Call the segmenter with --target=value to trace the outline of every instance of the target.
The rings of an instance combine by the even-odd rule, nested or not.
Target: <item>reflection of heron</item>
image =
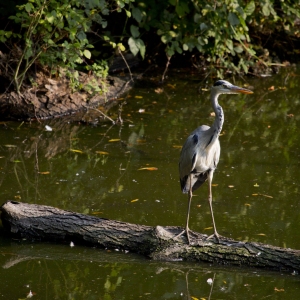
[[[214,230],[214,234],[208,237],[208,239],[215,237],[219,243],[219,236],[216,229],[212,206],[212,192],[211,187],[214,170],[216,169],[220,155],[220,148],[219,137],[224,120],[223,108],[218,103],[218,96],[222,94],[236,94],[240,93],[247,94],[252,94],[253,92],[249,90],[235,86],[224,80],[218,80],[211,89],[211,102],[215,115],[215,120],[212,126],[203,125],[199,127],[191,133],[185,142],[181,151],[179,163],[180,182],[182,191],[184,193],[188,193],[188,207],[186,225],[185,230],[180,234],[177,237],[186,232],[189,245],[190,243],[188,223],[192,196],[193,196],[192,192],[199,188],[208,179],[209,191],[209,197],[208,197]]]

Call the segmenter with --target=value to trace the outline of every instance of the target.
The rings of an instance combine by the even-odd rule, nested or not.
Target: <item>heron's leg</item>
[[[192,193],[191,178],[189,178],[190,182],[190,188],[188,194],[188,205],[187,216],[185,230],[183,231],[179,234],[174,237],[175,238],[179,237],[180,236],[185,233],[186,233],[188,241],[188,244],[190,244],[189,229],[188,225],[189,223],[189,218],[190,212],[191,202],[193,195]],[[189,176],[191,176],[190,174]]]
[[[189,226],[188,228],[189,220],[190,210],[192,197],[193,197],[192,191],[191,187],[188,194],[189,199],[188,200],[188,209],[187,214],[186,225],[185,229],[188,241],[189,245],[190,244],[189,231]]]
[[[216,229],[216,227],[214,217],[212,205],[212,187],[213,171],[211,171],[208,176],[209,194],[209,198],[208,198],[210,209],[214,230],[214,234],[208,237],[207,239],[212,239],[210,238],[215,237],[219,244],[219,235]]]

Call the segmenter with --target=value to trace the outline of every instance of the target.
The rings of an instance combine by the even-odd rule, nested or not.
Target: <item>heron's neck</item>
[[[214,123],[212,127],[214,131],[214,135],[216,139],[217,138],[221,132],[224,121],[224,115],[222,107],[220,106],[218,102],[218,98],[219,94],[212,94],[211,97],[211,101],[213,109],[215,113],[215,119]]]

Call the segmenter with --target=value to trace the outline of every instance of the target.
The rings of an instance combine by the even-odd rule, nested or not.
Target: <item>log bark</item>
[[[11,236],[25,238],[34,240],[71,242],[102,247],[109,249],[117,249],[141,254],[154,260],[177,261],[185,260],[190,261],[215,263],[224,265],[245,266],[270,269],[289,272],[296,274],[300,271],[300,250],[287,249],[258,243],[236,241],[222,236],[219,244],[212,240],[206,240],[207,235],[195,232],[191,233],[192,245],[187,245],[187,238],[183,235],[176,239],[172,238],[181,232],[183,228],[170,226],[165,227],[159,226],[154,227],[127,223],[113,220],[104,219],[47,206],[23,203],[12,201],[8,201],[1,206],[1,217],[4,228]]]

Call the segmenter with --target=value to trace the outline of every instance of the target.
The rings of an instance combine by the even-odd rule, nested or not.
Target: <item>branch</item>
[[[219,244],[212,240],[206,241],[207,235],[191,231],[191,239],[192,245],[188,245],[185,236],[174,239],[172,238],[182,231],[182,228],[176,227],[146,226],[99,218],[63,210],[48,206],[29,204],[12,201],[8,201],[1,206],[2,213],[1,218],[5,229],[13,236],[36,240],[70,242],[78,243],[112,249],[118,249],[138,253],[154,260],[177,261],[185,260],[190,261],[215,263],[220,264],[263,268],[296,273],[300,271],[300,251],[276,247],[259,243],[243,242],[236,241],[222,236]]]

